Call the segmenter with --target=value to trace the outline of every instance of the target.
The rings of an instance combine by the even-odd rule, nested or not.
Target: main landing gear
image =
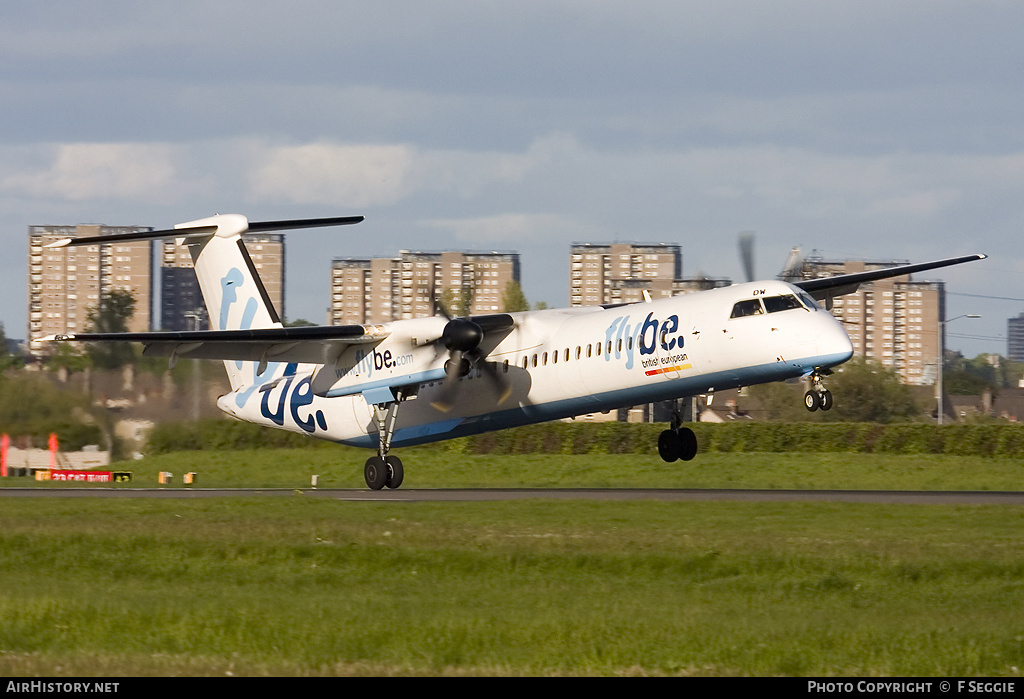
[[[378,456],[370,457],[366,462],[364,468],[364,476],[367,486],[372,490],[379,490],[385,487],[394,489],[400,486],[404,478],[404,469],[401,460],[397,457],[388,454],[397,419],[398,409],[403,397],[399,395],[396,401],[384,404],[373,405],[374,417],[377,423],[379,439]]]
[[[672,462],[678,460],[688,461],[693,459],[697,453],[698,447],[696,436],[693,430],[682,426],[681,416],[678,409],[674,407],[671,423],[671,428],[662,432],[659,436],[658,443],[658,453],[665,462]]]
[[[812,388],[805,393],[804,400],[805,407],[812,412],[818,410],[826,411],[831,409],[833,405],[833,400],[831,392],[822,386],[822,372],[815,371],[810,376],[812,384]]]

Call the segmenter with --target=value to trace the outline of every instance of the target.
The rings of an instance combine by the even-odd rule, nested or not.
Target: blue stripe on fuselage
[[[777,362],[706,374],[702,374],[651,384],[545,403],[527,405],[480,415],[397,429],[392,440],[392,446],[410,446],[515,427],[628,406],[668,400],[706,393],[712,388],[716,391],[804,376],[818,367],[833,366],[849,360],[849,353],[790,360],[781,366]],[[345,445],[376,449],[378,443],[377,433],[373,433],[350,440],[341,440]]]

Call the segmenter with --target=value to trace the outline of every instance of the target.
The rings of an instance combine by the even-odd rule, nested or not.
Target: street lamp
[[[938,345],[937,366],[936,389],[937,413],[937,424],[943,425],[943,396],[942,379],[944,358],[943,337],[943,326],[948,323],[961,318],[980,318],[980,314],[962,314],[952,318],[938,322]]]

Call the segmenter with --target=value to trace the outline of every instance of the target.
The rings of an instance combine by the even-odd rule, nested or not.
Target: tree
[[[804,406],[802,398],[803,388],[798,385],[790,385],[783,382],[773,382],[751,386],[747,389],[748,395],[757,402],[759,409],[751,409],[751,415],[758,419],[763,419],[773,421],[796,422],[809,420],[811,415]]]
[[[131,291],[124,289],[114,289],[102,294],[96,307],[90,310],[88,316],[88,331],[98,333],[122,333],[128,331],[128,322],[134,313],[136,301]],[[88,349],[88,353],[95,367],[101,369],[116,369],[135,360],[135,351],[129,343],[119,342],[107,343],[91,343]]]
[[[459,294],[458,303],[456,310],[457,315],[464,316],[468,316],[472,313],[473,289],[471,286],[464,286]]]
[[[66,370],[66,374],[70,374],[84,371],[92,366],[92,359],[68,342],[57,342],[53,352],[46,361],[47,368],[52,371],[57,371],[62,368]],[[66,376],[62,376],[62,380],[66,380]]]
[[[503,295],[502,303],[504,312],[508,313],[526,311],[530,309],[529,303],[518,281],[510,280],[506,285]]]
[[[20,359],[15,355],[11,354],[8,350],[4,324],[0,321],[0,374],[7,369],[20,365]]]
[[[901,383],[897,373],[872,360],[861,357],[854,357],[826,380],[826,384],[835,397],[834,409],[819,413],[821,421],[845,421],[885,423],[911,420],[920,413],[908,386]]]

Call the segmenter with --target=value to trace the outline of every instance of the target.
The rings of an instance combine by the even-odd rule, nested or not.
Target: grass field
[[[783,453],[701,453],[691,462],[664,463],[657,455],[620,455],[598,454],[570,455],[534,454],[509,456],[453,454],[436,448],[415,448],[396,450],[406,466],[404,488],[515,487],[800,488],[819,489],[1024,490],[1024,460],[973,456],[836,453],[807,454]],[[312,474],[318,475],[320,487],[365,488],[363,465],[370,451],[344,447],[313,449],[282,449],[180,452],[116,464],[112,468],[133,471],[135,480],[124,487],[157,487],[159,471],[174,473],[172,487],[181,488],[184,472],[197,472],[197,487],[309,488]],[[97,487],[89,484],[36,482],[28,478],[0,479],[0,487]]]
[[[570,502],[547,500],[455,504],[344,502],[297,493],[288,497],[186,500],[4,499],[0,520],[0,673],[11,676],[268,675],[846,675],[924,676],[1017,675],[1024,666],[1024,508],[793,503]],[[1021,464],[989,459],[833,455],[829,458],[755,454],[703,455],[690,464],[669,467],[651,458],[582,456],[456,457],[428,450],[403,450],[409,487],[485,485],[837,488],[1013,489]],[[162,470],[199,472],[201,485],[305,486],[312,472],[336,486],[362,487],[361,464],[366,452],[321,450],[231,454],[180,454],[132,464],[138,480]]]

